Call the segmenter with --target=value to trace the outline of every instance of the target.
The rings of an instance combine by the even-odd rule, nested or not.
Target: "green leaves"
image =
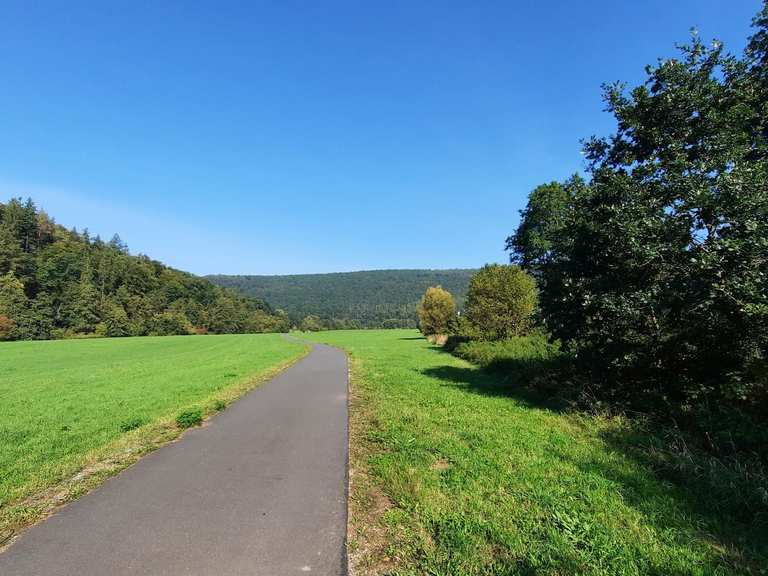
[[[428,288],[417,306],[417,312],[419,320],[419,327],[422,333],[428,336],[448,333],[449,324],[456,314],[456,307],[452,295],[441,287],[437,286]]]
[[[616,117],[617,132],[609,138],[592,138],[583,145],[590,176],[588,183],[573,180],[541,186],[532,191],[517,232],[506,241],[514,260],[536,275],[540,291],[542,316],[548,328],[576,357],[604,395],[638,404],[709,405],[723,401],[754,412],[767,412],[764,380],[754,379],[754,366],[764,363],[768,354],[768,94],[766,71],[768,4],[755,21],[757,29],[742,59],[727,54],[720,42],[707,46],[695,35],[679,56],[648,67],[645,83],[628,91],[621,83],[603,86],[606,108]]]
[[[467,297],[466,314],[468,319],[482,339],[491,340],[502,340],[507,338],[526,334],[531,327],[533,314],[537,305],[537,291],[534,279],[517,266],[486,265],[471,278]]]

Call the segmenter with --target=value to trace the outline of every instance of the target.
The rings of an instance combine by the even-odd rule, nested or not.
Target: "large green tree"
[[[768,7],[755,20],[756,32],[742,58],[726,54],[720,43],[705,45],[696,35],[677,57],[647,68],[647,82],[628,91],[622,84],[606,85],[604,95],[608,110],[615,116],[619,130],[609,138],[592,138],[584,144],[590,179],[584,186],[571,183],[565,206],[558,205],[552,216],[558,224],[546,229],[546,258],[539,259],[542,291],[541,304],[546,324],[608,390],[637,398],[650,394],[668,400],[698,402],[713,398],[750,403],[764,397],[766,355],[768,348],[768,88],[766,68]],[[537,214],[535,221],[525,217],[513,239],[523,238],[547,218]],[[510,247],[516,260],[529,262],[526,244],[512,241]]]

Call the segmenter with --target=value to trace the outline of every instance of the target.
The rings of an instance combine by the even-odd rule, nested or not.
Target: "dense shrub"
[[[179,335],[187,335],[192,333],[192,325],[183,313],[170,311],[153,316],[151,323],[150,334],[156,336]]]
[[[127,432],[138,428],[145,424],[145,419],[138,417],[131,417],[121,422],[119,427],[122,432]]]
[[[186,410],[178,414],[176,418],[176,423],[179,428],[187,428],[201,424],[203,419],[203,412],[201,408],[194,408],[192,409]]]
[[[419,322],[419,328],[422,333],[427,336],[439,334],[446,334],[451,320],[454,316],[456,312],[455,304],[453,298],[449,292],[438,286],[428,288],[417,306],[417,311]]]
[[[559,345],[551,342],[542,333],[529,336],[515,337],[501,341],[467,341],[459,343],[453,348],[453,354],[485,369],[502,375],[511,381],[542,392],[548,392],[553,379],[560,377],[559,369],[563,360]]]
[[[444,343],[442,347],[445,351],[449,352],[453,352],[460,345],[467,342],[471,341],[470,337],[460,334],[449,334]]]
[[[537,303],[537,294],[535,282],[532,277],[517,266],[508,266],[495,264],[483,266],[470,280],[466,305],[466,316],[478,337],[489,340],[500,340],[526,334],[531,327],[533,314]]]
[[[485,368],[504,369],[504,364],[509,361],[515,361],[534,362],[542,360],[550,360],[557,357],[561,354],[558,344],[550,342],[543,333],[529,336],[515,337],[501,341],[468,341],[458,344],[453,351],[455,355]]]
[[[301,331],[310,332],[320,331],[324,329],[324,326],[322,321],[318,316],[314,315],[307,315],[302,321],[299,327]]]

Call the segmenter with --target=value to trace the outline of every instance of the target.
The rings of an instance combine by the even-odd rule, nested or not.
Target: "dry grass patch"
[[[377,451],[375,444],[370,441],[370,431],[376,428],[374,414],[362,388],[359,360],[350,358],[349,423],[349,489],[347,542],[349,571],[352,576],[373,576],[391,573],[397,566],[397,561],[388,553],[391,539],[385,519],[386,513],[394,508],[394,504],[372,477],[367,462]]]

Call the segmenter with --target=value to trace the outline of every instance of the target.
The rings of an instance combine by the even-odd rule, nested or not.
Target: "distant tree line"
[[[453,294],[460,307],[463,303],[469,280],[475,270],[387,270],[341,273],[274,276],[208,276],[210,280],[220,286],[236,289],[244,293],[266,301],[276,307],[286,310],[293,326],[300,327],[308,316],[310,325],[324,329],[373,328],[412,328],[417,326],[416,306],[424,290],[429,286],[440,285]]]
[[[288,331],[290,322],[284,312],[274,312],[262,301],[221,288],[204,279],[168,267],[143,255],[130,255],[127,247],[116,234],[108,243],[97,237],[91,238],[88,231],[67,230],[34,205],[32,200],[11,199],[7,204],[0,203],[0,340],[42,339],[91,336],[120,336]]]

